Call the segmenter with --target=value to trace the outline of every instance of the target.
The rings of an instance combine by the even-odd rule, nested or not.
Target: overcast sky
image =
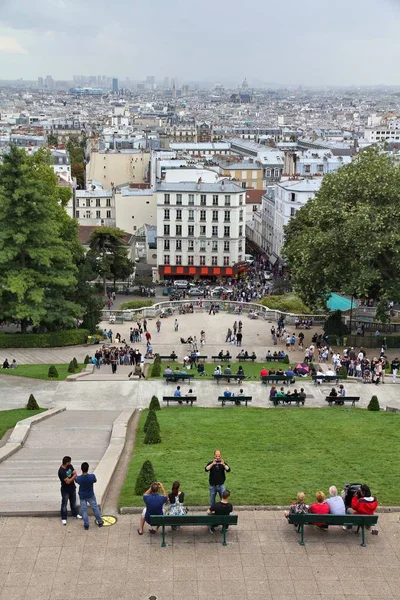
[[[32,79],[50,74],[56,79],[72,79],[73,74],[103,74],[140,80],[147,75],[155,75],[157,79],[176,76],[182,81],[241,82],[246,76],[251,86],[263,82],[302,85],[400,84],[400,0],[301,0],[76,0],[0,0],[0,79]]]

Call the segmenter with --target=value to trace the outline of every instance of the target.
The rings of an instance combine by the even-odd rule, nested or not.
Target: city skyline
[[[77,0],[40,0],[33,6],[26,0],[3,0],[0,10],[0,56],[2,60],[1,79],[33,79],[50,74],[57,79],[71,81],[74,73],[104,73],[120,79],[144,80],[149,73],[162,81],[165,76],[178,78],[183,81],[208,81],[239,84],[246,76],[251,86],[260,87],[265,84],[318,86],[381,85],[399,85],[400,43],[398,33],[400,22],[400,6],[396,0],[354,0],[350,5],[343,0],[338,0],[333,7],[327,5],[322,12],[317,0],[305,0],[301,5],[289,0],[283,5],[255,0],[245,4],[236,0],[216,4],[206,0],[200,3],[196,0],[189,5],[181,0],[171,0],[167,8],[158,0],[150,4],[138,1],[134,6],[125,0],[116,0],[111,14],[107,14],[108,4],[105,0],[92,0],[82,3]],[[107,16],[105,25],[99,24],[92,17],[98,13]]]

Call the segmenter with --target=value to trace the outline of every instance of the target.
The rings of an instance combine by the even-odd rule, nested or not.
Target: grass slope
[[[184,406],[161,409],[157,414],[160,425],[162,444],[144,445],[143,427],[147,414],[146,410],[141,415],[133,457],[120,496],[119,506],[142,506],[142,498],[134,495],[135,481],[141,466],[147,458],[152,462],[157,479],[163,482],[168,491],[174,479],[180,480],[188,505],[208,504],[208,477],[203,468],[212,457],[215,449],[219,448],[233,471],[227,475],[227,487],[231,490],[233,504],[289,504],[300,490],[305,491],[309,502],[313,501],[316,491],[322,489],[326,494],[330,485],[335,484],[340,489],[348,482],[367,482],[382,505],[400,505],[400,488],[396,483],[397,459],[400,449],[399,415],[383,412],[373,413],[365,410],[344,408],[266,410],[262,408],[231,407],[211,409]]]
[[[21,409],[16,409],[12,410],[0,411],[0,440],[7,430],[15,426],[18,421],[28,418],[45,411],[46,409],[33,410]]]
[[[240,362],[234,359],[232,362],[205,362],[205,375],[201,377],[197,374],[197,369],[186,369],[187,373],[194,374],[194,379],[212,379],[214,371],[217,365],[222,365],[222,373],[228,364],[229,364],[234,374],[237,373],[239,365],[243,367],[245,375],[252,379],[259,380],[261,369],[265,366],[268,371],[272,368],[276,370],[280,368],[284,371],[288,369],[289,365],[281,362],[255,363],[247,361]],[[177,362],[174,363],[166,361],[162,361],[160,378],[162,378],[164,371],[169,364],[172,370],[175,370],[177,366],[181,369],[183,368],[183,363]],[[291,363],[295,365],[298,363]]]
[[[17,376],[37,379],[55,381],[60,381],[66,379],[67,376],[72,375],[68,371],[69,364],[56,364],[55,366],[58,372],[58,378],[48,378],[48,371],[51,364],[21,364],[15,369],[1,369],[0,374],[4,375]],[[85,365],[79,363],[79,367],[76,373],[81,372]]]

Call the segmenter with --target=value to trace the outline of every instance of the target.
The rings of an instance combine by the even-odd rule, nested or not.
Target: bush
[[[84,360],[84,364],[86,365],[90,363],[90,359],[89,355],[86,355],[85,359]]]
[[[30,394],[27,405],[26,406],[27,410],[39,410],[40,407],[39,406],[33,394]]]
[[[154,396],[153,396],[149,405],[149,411],[156,411],[161,410],[160,402],[159,401],[158,397]]]
[[[348,376],[346,367],[342,366],[339,369],[339,370],[338,374],[341,379],[347,379]]]
[[[20,333],[6,334],[0,336],[0,348],[32,348],[55,347],[61,347],[73,345],[80,345],[85,344],[89,333],[88,329],[75,329],[73,330],[69,330],[37,334],[31,333],[24,334]]]
[[[150,421],[150,422],[148,426],[144,441],[145,444],[156,444],[161,443],[161,440],[159,426],[155,421]]]
[[[157,425],[158,429],[160,429],[158,420],[156,414],[157,413],[153,410],[149,410],[143,429],[144,432],[146,433],[150,423],[153,422]]]
[[[143,464],[141,469],[137,477],[135,487],[135,495],[142,496],[146,490],[150,487],[152,483],[156,481],[156,478],[152,464],[148,459]]]
[[[69,364],[68,371],[68,373],[72,373],[71,374],[75,373],[75,369],[74,364],[72,359]]]
[[[72,360],[75,370],[78,370],[79,367],[77,359],[74,357]]]
[[[367,409],[370,411],[380,411],[380,407],[378,399],[376,395],[373,395],[368,405]]]
[[[58,378],[59,375],[57,370],[55,366],[53,365],[49,367],[48,372],[48,377],[51,378]]]
[[[286,364],[290,364],[289,356],[286,353],[285,357],[284,357],[282,362]]]
[[[152,366],[151,377],[160,377],[161,375],[161,360],[159,355],[157,354],[154,360],[154,362]]]
[[[154,301],[150,299],[145,299],[147,300],[134,300],[123,302],[120,305],[120,310],[138,309],[152,306],[154,303]]]
[[[343,323],[342,318],[342,314],[340,310],[337,310],[330,314],[326,320],[323,326],[324,333],[329,336],[335,336],[339,338],[345,336],[349,333],[347,326]]]
[[[290,296],[280,295],[275,295],[273,296],[268,296],[262,299],[261,302],[262,305],[273,310],[277,310],[281,311],[285,313],[298,314],[302,315],[311,314],[310,309],[298,298],[291,295]]]

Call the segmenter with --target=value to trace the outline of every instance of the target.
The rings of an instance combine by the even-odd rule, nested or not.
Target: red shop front
[[[204,266],[173,266],[165,265],[159,266],[160,277],[167,278],[182,277],[180,278],[188,277],[196,279],[203,278],[215,278],[215,279],[231,277],[237,277],[241,272],[245,272],[247,267],[246,263],[239,263],[231,267],[216,267],[214,266],[210,267]]]

